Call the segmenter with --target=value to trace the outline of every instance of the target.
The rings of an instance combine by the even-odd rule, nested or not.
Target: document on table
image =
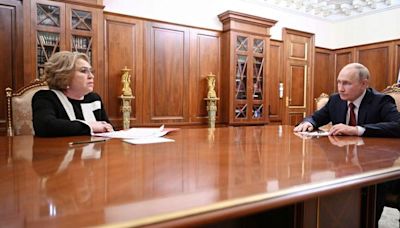
[[[297,132],[300,134],[306,136],[328,136],[329,134],[329,132],[321,131],[314,131],[310,132]]]
[[[92,135],[97,136],[112,138],[117,138],[124,139],[124,143],[125,142],[133,144],[147,144],[154,143],[171,142],[175,142],[173,141],[175,140],[171,139],[161,137],[172,131],[178,130],[174,128],[164,128],[164,124],[159,128],[131,128],[127,130],[123,130],[103,133],[96,133]]]
[[[162,137],[158,137],[154,138],[150,138],[134,139],[126,139],[122,141],[132,144],[148,144],[159,143],[170,142],[174,142],[175,140]]]
[[[163,136],[172,131],[178,130],[176,129],[164,129],[164,125],[163,125],[159,128],[131,128],[127,130],[114,131],[112,132],[98,133],[92,134],[95,136],[107,137],[111,138],[130,139],[154,138]]]

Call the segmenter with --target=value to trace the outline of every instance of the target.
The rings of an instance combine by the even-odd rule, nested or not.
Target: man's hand
[[[294,128],[294,132],[298,132],[313,131],[314,129],[313,125],[309,122],[303,122],[301,123],[297,126]]]
[[[334,135],[332,136],[340,135],[357,136],[358,136],[358,130],[356,126],[351,126],[343,124],[335,124],[337,125],[333,125],[329,131],[329,135]]]

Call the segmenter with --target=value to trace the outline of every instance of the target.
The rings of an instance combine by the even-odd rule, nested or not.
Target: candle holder
[[[130,128],[130,118],[132,109],[131,106],[131,101],[136,98],[132,95],[132,91],[130,85],[131,81],[131,77],[130,73],[131,69],[128,69],[126,65],[121,71],[122,71],[121,81],[122,85],[122,95],[117,98],[121,98],[121,111],[123,114],[123,129],[125,130]]]
[[[203,99],[207,102],[208,120],[208,124],[209,128],[215,128],[216,115],[217,109],[217,102],[219,99],[216,94],[215,87],[216,81],[216,77],[214,74],[210,73],[206,76],[208,88],[207,96],[208,97]]]

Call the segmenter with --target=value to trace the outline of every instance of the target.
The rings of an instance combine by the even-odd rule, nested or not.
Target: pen
[[[93,143],[102,142],[106,141],[108,139],[96,139],[98,140],[93,140],[81,141],[69,142],[69,145],[72,146],[72,145],[85,144]]]

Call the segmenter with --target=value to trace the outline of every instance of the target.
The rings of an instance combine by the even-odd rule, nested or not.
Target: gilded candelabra
[[[129,129],[130,127],[130,123],[131,109],[132,111],[131,105],[131,101],[135,98],[132,94],[132,91],[130,85],[131,81],[131,77],[130,73],[131,69],[128,69],[126,65],[121,71],[122,71],[121,84],[122,82],[122,95],[118,97],[121,99],[121,111],[123,114],[123,129]]]
[[[217,102],[219,99],[216,94],[215,87],[216,81],[216,77],[214,74],[210,73],[206,76],[208,88],[207,96],[208,97],[203,99],[207,101],[208,121],[208,126],[211,128],[215,128],[216,115],[217,109]]]

